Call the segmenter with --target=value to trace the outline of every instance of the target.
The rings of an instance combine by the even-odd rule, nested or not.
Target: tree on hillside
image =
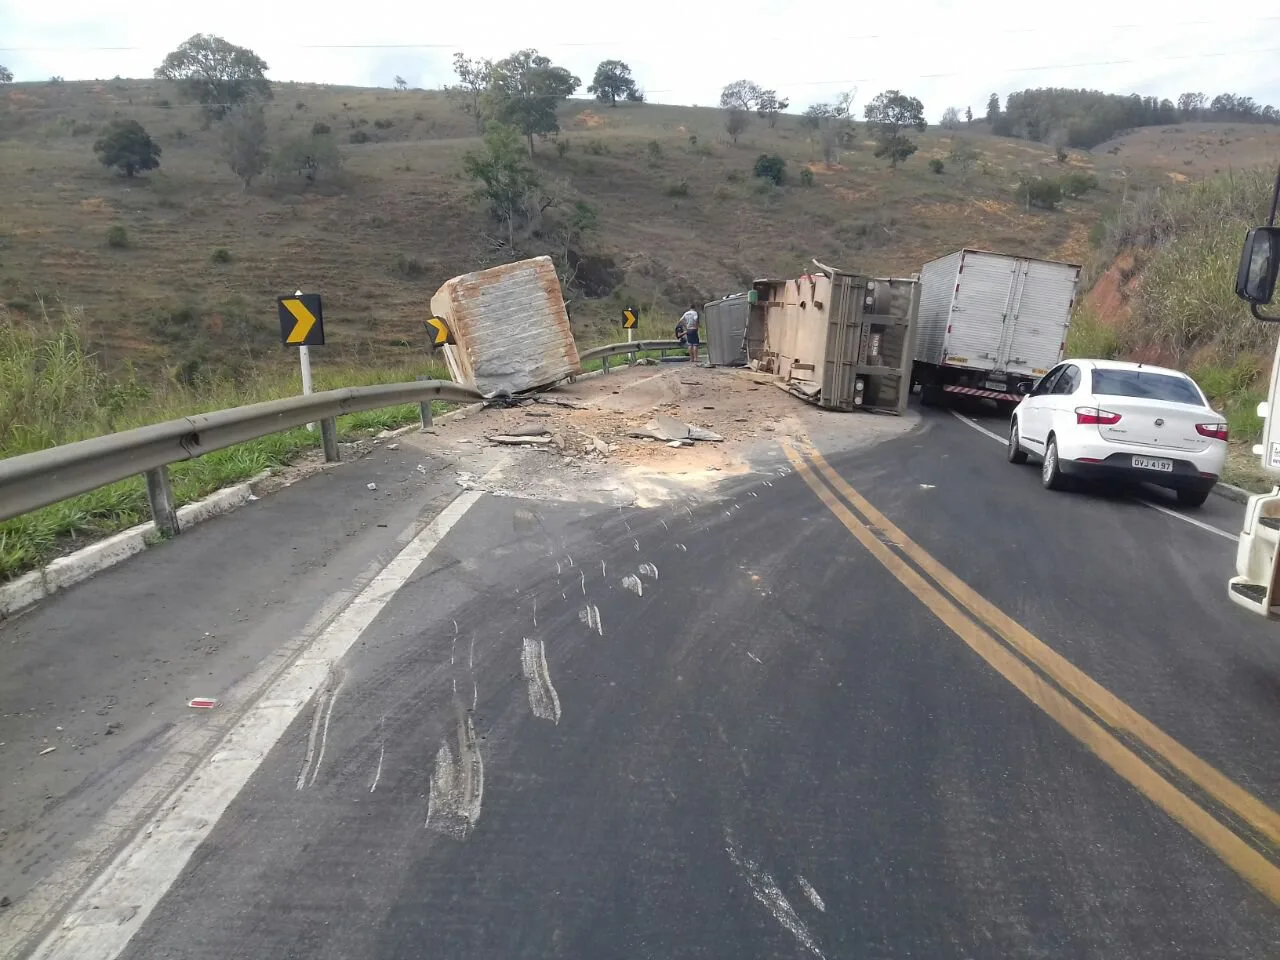
[[[5,65],[0,65],[0,83],[6,84],[13,82],[13,73]]]
[[[965,181],[969,172],[980,156],[978,151],[965,139],[956,136],[953,140],[951,151],[948,158],[951,165],[960,172],[961,182]]]
[[[1185,121],[1197,119],[1204,109],[1208,99],[1203,92],[1185,92],[1179,95],[1177,102],[1177,108],[1180,118]]]
[[[876,96],[864,109],[865,117],[875,130],[878,145],[874,155],[878,158],[889,157],[891,167],[895,167],[916,152],[918,146],[900,131],[907,129],[923,131],[928,128],[923,113],[923,105],[919,99],[905,95],[897,90],[886,90]]]
[[[973,121],[973,115],[971,107],[966,107],[965,116],[965,121],[966,125],[971,125]]]
[[[634,103],[645,103],[646,99],[644,91],[640,87],[636,86],[626,91],[626,101]]]
[[[136,173],[158,168],[160,164],[159,158],[162,151],[137,120],[129,119],[111,121],[93,148],[103,166],[116,168],[132,179]]]
[[[1000,99],[998,93],[992,93],[989,97],[987,105],[986,118],[987,122],[993,125],[998,121],[1001,112]]]
[[[467,153],[463,160],[464,173],[477,185],[473,196],[486,204],[489,214],[506,229],[509,248],[514,245],[516,227],[526,219],[528,212],[540,183],[538,176],[526,159],[520,141],[520,132],[512,127],[495,123],[490,125],[484,139],[484,149],[478,153]]]
[[[582,85],[580,79],[564,68],[553,65],[550,60],[533,49],[525,49],[493,64],[489,88],[486,97],[495,118],[501,123],[515,127],[526,137],[530,158],[534,153],[533,138],[535,134],[544,138],[560,131],[556,108]]]
[[[329,132],[317,133],[313,131],[310,135],[298,136],[286,141],[276,150],[272,159],[272,169],[275,177],[298,176],[309,186],[322,177],[336,173],[341,167],[341,156],[336,142]]]
[[[735,105],[726,109],[725,128],[730,137],[732,143],[736,145],[739,136],[748,127],[750,120],[750,115],[747,110]]]
[[[719,104],[724,109],[734,108],[748,112],[754,109],[763,92],[758,85],[751,81],[743,79],[728,84],[722,89]]]
[[[597,66],[593,80],[587,91],[595,96],[602,103],[607,102],[615,108],[619,97],[632,99],[637,90],[630,68],[627,64],[619,60],[604,60]]]
[[[393,80],[394,88],[398,91],[404,92],[407,88],[407,82],[404,77],[400,75],[396,75]]]
[[[247,102],[269,100],[272,96],[271,82],[265,76],[269,66],[250,49],[234,45],[215,35],[196,34],[170,53],[155,71],[155,77],[176,82],[185,96],[201,104],[207,121],[221,119],[231,108]]]
[[[776,125],[778,115],[786,110],[789,106],[789,100],[785,98],[780,98],[775,90],[761,90],[756,103],[757,116],[768,121],[768,125],[772,128]]]
[[[446,94],[458,103],[463,112],[470,114],[475,122],[477,133],[483,133],[486,119],[484,96],[490,85],[493,65],[492,61],[485,59],[467,59],[462,52],[456,52],[453,58],[453,68],[460,81],[457,85],[445,86]]]
[[[951,130],[959,129],[961,123],[958,109],[954,107],[947,107],[943,112],[939,125],[942,129]]]
[[[250,186],[252,181],[266,169],[269,157],[267,145],[267,127],[264,112],[260,105],[248,104],[237,109],[229,114],[223,130],[223,156],[233,173],[240,179],[245,190]]]
[[[856,95],[856,88],[840,95],[835,101],[828,103],[816,103],[807,108],[802,116],[802,123],[817,130],[824,161],[829,164],[836,161],[839,147],[848,147],[854,142],[855,128],[852,117],[852,108]]]

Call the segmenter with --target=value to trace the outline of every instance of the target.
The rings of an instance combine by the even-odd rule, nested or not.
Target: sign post
[[[623,309],[623,323],[624,327],[627,331],[627,343],[633,342],[633,331],[638,321],[638,315],[634,307],[628,306]]]
[[[309,353],[310,345],[324,345],[324,335],[321,297],[317,294],[305,294],[298,289],[293,296],[278,298],[278,312],[283,346],[298,346],[303,392],[303,396],[312,394],[312,377]],[[315,423],[307,423],[307,429],[314,431]]]

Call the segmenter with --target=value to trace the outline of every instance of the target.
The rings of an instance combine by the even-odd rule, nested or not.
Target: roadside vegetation
[[[17,321],[0,310],[0,458],[202,412],[300,394],[301,386],[296,371],[256,369],[240,380],[214,379],[192,382],[143,380],[130,368],[109,375],[85,346],[82,315],[63,309],[52,316],[42,311],[37,322]],[[150,519],[142,478],[136,477],[0,523],[0,579],[9,579],[89,541]],[[224,487],[287,464],[320,444],[319,433],[300,428],[251,441],[170,467],[175,496],[180,505],[194,501]],[[447,380],[445,370],[418,365],[398,368],[347,364],[316,366],[316,391],[381,382],[404,382],[424,374]],[[416,403],[341,417],[338,421],[340,438],[350,440],[417,421],[419,413]]]
[[[1265,222],[1272,188],[1272,171],[1225,174],[1192,184],[1137,195],[1101,224],[1095,235],[1097,246],[1091,271],[1097,281],[1111,284],[1122,293],[1123,308],[1103,317],[1087,296],[1073,319],[1069,349],[1076,355],[1135,358],[1178,367],[1192,375],[1227,419],[1237,448],[1232,458],[1232,482],[1256,480],[1256,458],[1246,451],[1260,436],[1262,424],[1256,415],[1257,404],[1265,398],[1277,333],[1273,326],[1257,322],[1233,292],[1242,239],[1250,226]]]

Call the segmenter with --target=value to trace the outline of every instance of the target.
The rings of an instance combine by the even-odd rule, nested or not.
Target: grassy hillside
[[[512,251],[497,246],[499,231],[469,197],[471,185],[461,177],[462,156],[479,145],[471,120],[438,93],[279,84],[267,118],[275,143],[328,123],[342,145],[344,170],[336,180],[311,186],[264,177],[245,192],[219,156],[218,129],[202,130],[195,107],[178,103],[167,84],[149,81],[115,81],[98,84],[13,85],[0,120],[0,301],[20,320],[45,297],[84,307],[88,341],[110,367],[126,359],[189,376],[281,361],[272,298],[299,287],[322,292],[332,342],[317,362],[361,358],[394,363],[421,358],[422,324],[432,292],[449,276],[550,249],[535,237]],[[925,260],[966,244],[1078,259],[1085,253],[1089,227],[1122,188],[1114,162],[1098,164],[1101,189],[1054,211],[1025,210],[1013,196],[1019,177],[1095,167],[1085,153],[1060,166],[1045,146],[972,133],[980,158],[965,178],[952,169],[931,173],[926,162],[949,154],[951,136],[933,131],[920,136],[920,152],[895,171],[873,157],[869,139],[824,166],[819,146],[795,117],[782,117],[774,130],[757,120],[734,146],[727,142],[721,111],[645,104],[611,108],[572,100],[561,111],[563,155],[549,142],[538,144],[537,168],[570,200],[584,200],[596,210],[599,227],[580,244],[591,296],[575,303],[574,318],[588,340],[610,335],[602,325],[626,300],[653,311],[673,311],[688,299],[730,293],[755,276],[792,274],[818,258],[875,274],[915,272]],[[128,181],[97,164],[91,146],[101,124],[114,117],[137,118],[164,148],[161,170]],[[773,189],[750,176],[755,158],[764,151],[785,157],[792,185]],[[128,247],[108,247],[107,230],[123,226]],[[804,166],[814,170],[813,187],[799,185]],[[219,247],[230,260],[214,262]]]

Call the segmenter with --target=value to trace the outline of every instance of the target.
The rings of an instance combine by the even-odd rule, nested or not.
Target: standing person
[[[696,304],[691,304],[690,309],[681,316],[680,323],[684,325],[686,341],[689,347],[689,354],[692,364],[697,365],[699,360],[700,330],[700,318]]]

